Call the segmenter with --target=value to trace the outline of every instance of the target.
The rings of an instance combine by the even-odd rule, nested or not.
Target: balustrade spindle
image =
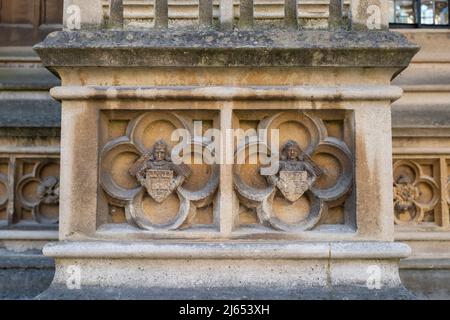
[[[253,26],[254,20],[254,1],[252,0],[241,0],[240,3],[240,11],[239,24],[241,28],[250,28]]]
[[[109,23],[112,28],[123,28],[124,18],[124,11],[123,0],[111,0],[110,5],[110,19]]]
[[[298,28],[298,7],[297,0],[285,0],[285,8],[284,6],[285,12],[285,23],[287,28]]]
[[[202,26],[211,26],[213,22],[213,4],[212,0],[199,0],[199,24]]]
[[[154,12],[155,16],[154,15],[155,27],[158,28],[167,28],[168,26],[168,0],[155,0]]]
[[[329,14],[328,23],[329,29],[333,29],[332,30],[341,28],[342,27],[343,19],[343,0],[330,0],[329,9]]]
[[[220,20],[221,28],[226,29],[232,29],[233,27],[234,18],[233,5],[233,0],[221,0],[220,3]]]

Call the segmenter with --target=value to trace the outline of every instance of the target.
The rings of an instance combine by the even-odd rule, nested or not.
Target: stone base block
[[[445,300],[450,300],[450,259],[439,259],[424,258],[420,259],[407,259],[401,262],[400,269],[400,277],[405,286],[410,290],[420,299]]]
[[[44,248],[45,254],[56,258],[56,274],[50,289],[40,295],[39,299],[219,299],[409,299],[414,297],[401,285],[398,270],[399,259],[409,254],[409,248],[403,244],[384,242],[356,243],[328,243],[324,242],[306,243],[231,242],[213,243],[185,242],[181,243],[69,242],[49,245]]]
[[[48,288],[54,275],[54,264],[52,259],[42,256],[42,254],[33,252],[17,253],[11,253],[0,250],[0,299],[31,299]]]

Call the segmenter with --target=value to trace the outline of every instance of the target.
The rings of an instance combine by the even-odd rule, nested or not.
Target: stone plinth
[[[391,103],[402,95],[401,89],[390,85],[390,80],[408,65],[417,48],[399,34],[383,31],[374,32],[257,30],[244,31],[174,30],[163,29],[155,31],[82,31],[53,33],[36,48],[46,66],[61,77],[63,86],[52,89],[52,96],[62,102],[60,243],[46,247],[43,253],[56,259],[56,276],[51,287],[41,298],[99,297],[120,298],[352,298],[409,298],[398,277],[398,260],[409,255],[409,247],[394,243],[392,191]],[[202,155],[220,140],[222,162],[178,163],[168,154],[178,146],[172,135],[179,128],[190,134],[187,144],[193,146],[194,156]],[[279,166],[267,173],[265,164],[251,161],[249,154],[255,144],[264,144],[272,154],[280,154]],[[234,143],[233,134],[238,129],[247,132],[247,137]],[[220,130],[221,136],[211,138],[212,129]],[[257,136],[272,131],[278,132],[278,136]]]

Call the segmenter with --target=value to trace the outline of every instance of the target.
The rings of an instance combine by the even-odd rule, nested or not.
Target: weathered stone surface
[[[19,253],[6,250],[0,248],[0,299],[29,299],[33,298],[40,293],[48,288],[54,276],[54,260],[43,256],[40,250],[31,250]]]
[[[189,292],[189,299],[320,299],[410,299],[414,297],[404,289],[399,280],[396,265],[399,258],[409,254],[409,248],[403,245],[383,242],[361,243],[348,243],[336,246],[330,243],[320,242],[231,242],[225,243],[179,242],[151,244],[140,242],[129,243],[107,242],[66,242],[45,247],[45,255],[58,256],[58,265],[55,278],[51,288],[37,298],[41,299],[70,298],[78,299],[82,297],[89,298],[126,299],[139,297],[143,299],[177,299]],[[67,290],[67,268],[75,265],[79,268],[80,280],[79,289]],[[372,290],[367,286],[367,269],[375,266],[380,269],[380,288]]]
[[[394,67],[405,68],[414,54],[418,51],[418,47],[410,43],[402,34],[391,32],[346,32],[312,31],[292,32],[284,30],[268,30],[223,32],[212,30],[152,30],[148,31],[131,31],[59,32],[53,33],[42,42],[34,47],[40,55],[44,65],[51,68],[62,66],[124,66],[128,67],[139,66],[188,66],[192,67],[207,66],[325,66]]]

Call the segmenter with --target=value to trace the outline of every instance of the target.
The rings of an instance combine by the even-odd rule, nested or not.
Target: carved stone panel
[[[398,228],[417,228],[425,231],[444,228],[448,230],[449,212],[449,189],[448,160],[444,157],[439,158],[431,156],[412,155],[408,156],[395,157],[393,169],[394,175],[393,187],[394,197],[394,216],[395,222]]]
[[[244,226],[251,224],[262,225],[278,231],[297,232],[310,230],[326,224],[348,224],[354,214],[352,196],[353,176],[352,133],[347,123],[351,115],[346,113],[308,112],[288,111],[290,112],[252,114],[244,113],[238,114],[240,126],[245,129],[258,129],[258,133],[265,132],[266,138],[252,136],[236,148],[236,158],[245,158],[246,162],[240,165],[237,159],[234,169],[234,186],[241,203],[240,224]],[[279,158],[278,166],[268,174],[267,170],[272,166],[266,166],[259,162],[252,161],[252,150],[256,150],[253,144],[265,144],[268,153]],[[277,130],[279,137],[279,150],[272,150],[271,130]]]
[[[125,223],[143,230],[158,231],[167,231],[184,229],[203,224],[213,224],[214,197],[219,186],[219,166],[215,163],[209,164],[192,162],[188,164],[173,161],[172,152],[179,141],[172,141],[172,134],[178,129],[183,129],[190,134],[187,143],[191,148],[193,158],[200,156],[210,142],[205,139],[195,139],[192,129],[194,119],[184,112],[169,112],[155,111],[138,114],[126,112],[121,116],[106,114],[108,137],[100,153],[100,183],[105,195],[110,217],[104,219],[106,223]],[[206,113],[198,115],[205,129],[215,121],[213,115]]]
[[[11,155],[7,158],[0,159],[0,225],[4,228],[46,229],[49,228],[54,229],[58,227],[59,215],[59,159],[50,157],[44,158],[37,155],[28,154],[30,155],[22,156]]]
[[[7,210],[10,197],[12,192],[10,186],[8,178],[8,171],[9,167],[8,162],[9,162],[7,158],[2,158],[0,161],[0,225],[8,225],[8,214]]]

